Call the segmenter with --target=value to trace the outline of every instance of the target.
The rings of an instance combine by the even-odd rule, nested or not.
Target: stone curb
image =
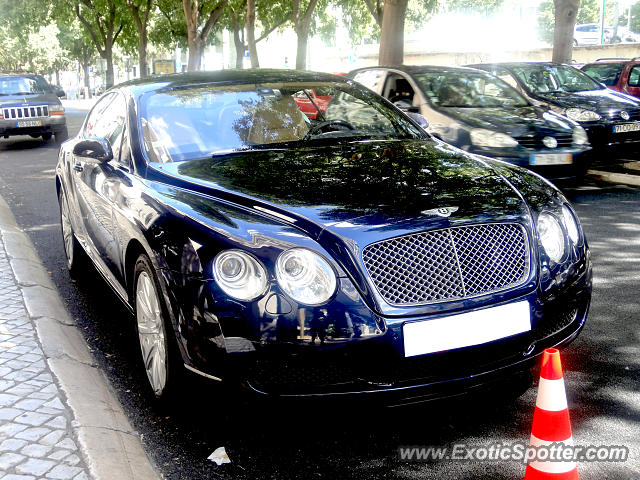
[[[587,176],[596,180],[611,183],[629,185],[639,187],[640,185],[640,175],[627,174],[602,171],[598,170],[587,170]]]
[[[6,201],[0,195],[0,229],[12,270],[22,293],[27,311],[34,324],[48,364],[65,395],[74,417],[73,426],[93,477],[97,480],[156,480],[160,478],[143,449],[139,434],[134,431],[102,372],[96,367],[83,337],[68,314],[50,278],[28,236],[18,226]]]

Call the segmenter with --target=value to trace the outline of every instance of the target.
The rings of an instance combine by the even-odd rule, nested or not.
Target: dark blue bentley
[[[167,396],[185,368],[212,379],[230,379],[256,392],[284,397],[360,393],[396,396],[416,401],[487,385],[526,369],[545,347],[564,345],[575,338],[585,323],[591,295],[591,265],[586,239],[574,211],[560,192],[538,175],[506,163],[465,153],[429,136],[386,100],[342,77],[302,72],[261,70],[184,74],[126,83],[107,92],[90,111],[78,136],[62,145],[56,172],[65,250],[72,274],[86,255],[135,316],[144,368],[155,396]],[[295,99],[312,98],[311,91],[330,100],[311,117],[302,113]]]

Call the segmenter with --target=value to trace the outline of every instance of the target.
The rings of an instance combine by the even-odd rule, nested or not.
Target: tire
[[[55,143],[60,144],[67,140],[69,136],[68,134],[68,130],[66,125],[65,124],[62,128],[62,129],[54,131],[55,137]]]
[[[41,136],[44,142],[45,142],[49,141],[52,137],[52,133],[50,132],[46,132],[41,135]]]
[[[72,278],[77,277],[80,272],[84,270],[86,263],[85,253],[75,237],[70,217],[70,211],[67,199],[65,193],[61,190],[59,197],[60,215],[61,229],[67,267]]]
[[[146,374],[147,384],[153,396],[159,401],[166,401],[174,396],[182,379],[184,369],[181,364],[176,342],[163,297],[159,294],[160,290],[158,279],[147,255],[141,253],[136,262],[133,275],[133,299],[136,329],[138,336],[142,365]]]

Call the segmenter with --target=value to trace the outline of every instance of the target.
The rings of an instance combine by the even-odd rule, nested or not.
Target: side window
[[[383,96],[393,103],[402,102],[408,106],[412,106],[415,92],[409,81],[401,75],[395,74],[389,74],[385,83]]]
[[[640,87],[640,66],[634,66],[630,71],[629,76],[628,85],[632,87]]]
[[[85,138],[98,136],[94,130],[99,120],[102,116],[102,114],[114,98],[114,94],[109,94],[100,99],[96,104],[89,114],[86,121],[83,131],[83,137]]]
[[[89,128],[89,121],[92,121],[90,128],[90,136],[105,138],[110,142],[113,152],[114,159],[119,162],[123,136],[125,130],[126,104],[124,97],[118,93],[114,93],[111,99],[104,108],[99,108],[99,116],[94,117],[93,112],[87,123],[87,128]],[[128,159],[123,159],[125,164],[128,164]]]
[[[368,70],[357,73],[354,77],[355,81],[360,83],[371,90],[379,94],[382,81],[385,75],[385,70],[380,70],[374,69],[372,70]]]

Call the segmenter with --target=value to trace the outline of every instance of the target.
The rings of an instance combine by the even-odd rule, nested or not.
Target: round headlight
[[[490,147],[514,147],[518,145],[518,142],[513,138],[505,133],[497,132],[485,129],[472,129],[470,132],[470,137],[472,144],[479,146]]]
[[[593,111],[579,108],[568,108],[565,112],[566,116],[573,120],[580,122],[600,120],[601,116],[599,114]]]
[[[559,222],[550,214],[545,212],[539,215],[537,224],[540,241],[547,254],[552,261],[556,263],[560,262],[564,256],[565,252],[565,237]]]
[[[297,302],[309,305],[319,305],[329,300],[336,290],[336,277],[332,268],[325,259],[311,251],[303,248],[293,248],[282,253],[276,263],[276,278],[284,292]]]
[[[266,292],[267,286],[267,274],[265,269],[260,262],[251,255],[243,251],[233,249],[221,252],[214,258],[213,269],[214,279],[222,290],[231,297],[244,301],[248,301],[253,300],[261,296]]]
[[[569,237],[571,241],[575,244],[577,244],[579,239],[579,230],[577,220],[575,216],[571,210],[565,205],[563,205],[562,210],[563,218],[566,230]]]
[[[584,128],[580,126],[578,126],[574,129],[573,134],[573,142],[577,145],[585,145],[589,143],[587,134]]]

